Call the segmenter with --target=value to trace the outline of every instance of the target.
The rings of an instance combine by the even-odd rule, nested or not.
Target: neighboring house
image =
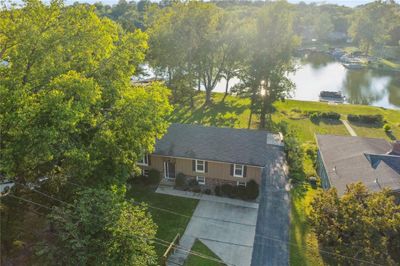
[[[323,188],[335,187],[339,195],[343,195],[347,188],[348,184],[362,181],[370,191],[379,191],[384,188],[388,188],[395,192],[400,192],[400,142],[397,141],[392,144],[383,139],[345,136],[325,135],[316,135],[318,149],[317,168]]]
[[[283,146],[279,135],[266,132],[267,131],[228,128],[208,127],[196,125],[182,124],[171,124],[167,132],[161,139],[156,141],[155,150],[152,154],[146,154],[138,164],[142,167],[145,175],[150,168],[159,170],[163,178],[168,179],[174,179],[180,172],[186,176],[197,180],[200,185],[205,185],[209,187],[226,183],[239,186],[245,186],[249,180],[254,180],[260,185],[262,171],[266,164],[269,156],[273,156],[272,146]]]

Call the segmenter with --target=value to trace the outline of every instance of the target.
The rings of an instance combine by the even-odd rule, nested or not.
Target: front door
[[[170,161],[165,161],[164,164],[164,178],[168,178],[167,179],[171,178],[175,178],[175,163],[169,162]]]

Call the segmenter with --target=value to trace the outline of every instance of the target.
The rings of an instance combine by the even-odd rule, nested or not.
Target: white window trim
[[[137,162],[137,165],[144,166],[148,166],[149,159],[149,155],[148,154],[144,154],[142,158],[142,161],[144,162]]]
[[[247,181],[237,181],[237,186],[241,186],[246,187],[247,185]],[[239,183],[243,183],[241,184]],[[243,184],[244,183],[244,186]]]
[[[240,164],[234,164],[233,175],[234,177],[238,177],[243,178],[244,174],[244,165]],[[241,175],[237,175],[236,173],[236,169],[239,169],[239,166],[241,166]]]
[[[196,176],[196,181],[199,183],[197,184],[204,185],[206,184],[206,178],[203,176]],[[204,181],[199,181],[199,177],[204,179],[202,180]]]
[[[200,173],[205,173],[205,161],[203,160],[197,160],[196,158],[195,163],[195,172]],[[198,165],[202,165],[197,162],[201,161],[203,162],[202,166],[203,164],[203,170],[198,170]]]

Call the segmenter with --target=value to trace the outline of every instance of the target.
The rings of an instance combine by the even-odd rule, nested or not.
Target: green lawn
[[[134,185],[127,193],[128,197],[132,198],[136,201],[144,202],[152,206],[172,211],[176,211],[184,215],[191,217],[197,205],[198,200],[172,196],[156,193],[151,188],[140,185]],[[162,211],[150,208],[149,209],[152,216],[153,220],[158,226],[157,237],[158,238],[168,241],[172,241],[177,233],[183,234],[190,219],[190,218],[185,217]],[[156,250],[157,254],[160,259],[166,249],[166,246],[156,245]]]
[[[291,212],[290,237],[290,265],[301,266],[305,266],[324,265],[322,258],[318,250],[318,242],[314,234],[310,230],[307,220],[307,215],[309,210],[309,206],[316,191],[308,185],[297,185],[291,192],[291,203],[292,201]]]
[[[298,137],[301,142],[314,142],[314,133],[326,134],[349,135],[343,124],[326,121],[322,121],[318,124],[312,123],[309,118],[303,114],[307,111],[316,111],[327,112],[331,111],[340,113],[343,119],[347,119],[347,114],[382,114],[392,127],[393,135],[400,138],[400,111],[369,106],[345,104],[331,105],[326,103],[305,101],[289,100],[275,103],[276,110],[272,116],[274,122],[286,121],[290,127],[296,130]],[[203,107],[204,99],[204,94],[201,93],[195,97],[195,104],[194,109],[187,105],[179,106],[177,105],[170,121],[182,123],[197,123],[205,125],[218,126],[223,126],[239,128],[247,128],[249,119],[250,109],[249,111],[250,100],[231,96],[227,96],[223,102],[223,93],[213,93],[213,105],[210,107]],[[387,135],[382,128],[370,127],[367,125],[354,125],[354,129],[359,136],[383,138],[390,140],[390,136]],[[251,128],[257,128],[258,124],[258,117],[253,115]]]
[[[197,256],[190,254],[192,255],[189,255],[184,265],[185,266],[220,266],[225,265],[225,264],[217,262]],[[191,251],[197,252],[212,258],[220,260],[220,258],[211,251],[207,246],[203,244],[200,240],[197,239],[192,247]]]
[[[300,141],[308,141],[313,140],[313,132],[328,134],[348,135],[348,133],[342,124],[327,124],[322,122],[318,125],[313,124],[309,119],[294,120],[290,119],[290,115],[294,110],[298,109],[303,112],[316,110],[323,112],[333,111],[341,114],[342,119],[347,119],[347,114],[381,114],[388,122],[392,127],[393,135],[399,138],[400,136],[400,111],[370,106],[344,104],[332,105],[325,103],[290,100],[283,102],[279,102],[275,104],[277,111],[273,116],[275,121],[285,120],[298,131],[298,134]],[[368,125],[357,125],[351,124],[355,131],[360,136],[367,137],[386,138],[387,140],[391,140],[381,127],[372,127]]]

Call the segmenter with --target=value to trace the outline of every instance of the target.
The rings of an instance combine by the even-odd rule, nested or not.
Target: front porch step
[[[172,187],[176,186],[175,185],[175,180],[173,179],[169,179],[163,178],[160,182],[159,186]]]

